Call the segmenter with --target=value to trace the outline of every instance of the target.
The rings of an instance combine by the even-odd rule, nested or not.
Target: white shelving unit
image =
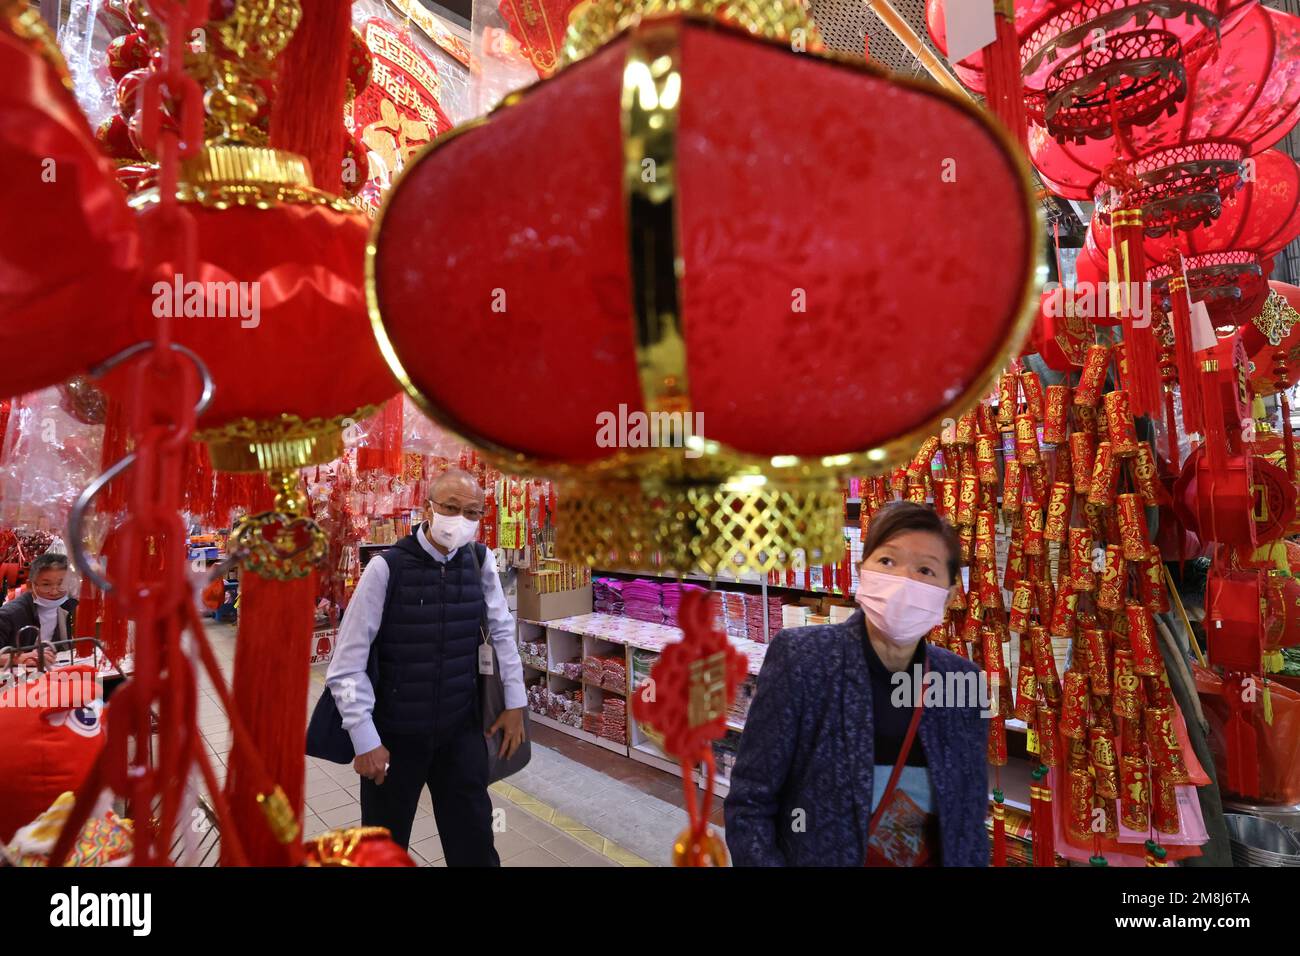
[[[679,765],[664,755],[642,730],[632,715],[631,698],[635,693],[635,661],[639,655],[658,654],[664,647],[681,639],[680,629],[606,614],[592,613],[543,622],[518,619],[519,640],[534,643],[545,640],[547,653],[546,672],[526,664],[525,677],[545,680],[548,690],[556,692],[582,687],[584,713],[602,712],[607,696],[616,695],[627,701],[626,720],[628,739],[623,744],[572,726],[533,711],[531,716],[540,724],[675,775],[680,775]],[[623,656],[627,683],[619,690],[583,679],[574,680],[559,673],[559,664],[580,662],[589,657]],[[761,667],[767,646],[746,640],[731,639],[731,644],[747,656],[751,678]],[[718,777],[714,791],[723,797],[727,792],[727,780]],[[735,732],[743,730],[744,722],[728,718],[728,730]]]

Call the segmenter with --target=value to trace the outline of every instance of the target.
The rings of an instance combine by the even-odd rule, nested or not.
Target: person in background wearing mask
[[[46,642],[67,641],[74,633],[74,614],[78,601],[69,597],[66,584],[69,568],[68,559],[64,554],[46,552],[38,556],[30,563],[28,588],[16,598],[0,607],[0,647],[19,647],[17,663],[33,667],[37,663],[35,647],[38,634],[30,630],[21,632],[24,627],[39,627],[39,639]],[[55,649],[48,646],[43,649],[46,664],[54,663]],[[0,653],[0,666],[9,666],[10,654]]]
[[[842,623],[782,630],[768,649],[741,739],[725,805],[726,842],[737,866],[987,866],[990,858],[985,822],[988,807],[986,695],[975,664],[925,640],[929,631],[941,622],[959,575],[960,547],[956,532],[928,506],[896,501],[873,515],[864,540],[855,613]]]
[[[523,741],[526,695],[514,628],[491,551],[474,542],[484,507],[484,493],[469,473],[451,469],[432,483],[424,524],[366,565],[341,623],[336,648],[326,678],[356,752],[354,766],[361,777],[362,825],[387,827],[398,844],[407,848],[421,790],[427,785],[447,866],[499,866],[493,839],[486,745],[478,695],[480,625],[485,619],[501,668],[507,708],[489,734],[505,729],[501,755],[508,758]],[[373,643],[377,658],[378,687],[373,687],[366,670]]]

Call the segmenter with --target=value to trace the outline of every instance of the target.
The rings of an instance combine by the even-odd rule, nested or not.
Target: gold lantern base
[[[562,483],[557,490],[558,506],[556,553],[564,560],[596,567],[638,571],[697,572],[712,576],[792,568],[797,548],[803,550],[808,565],[839,563],[844,549],[841,489],[837,481],[780,482],[748,475],[721,482],[635,480]]]
[[[254,472],[277,472],[330,463],[343,455],[343,427],[348,421],[359,421],[376,413],[378,407],[368,406],[347,417],[304,419],[294,415],[283,414],[275,419],[260,421],[241,419],[222,426],[197,432],[196,437],[207,445],[212,466],[217,471],[241,473]]]

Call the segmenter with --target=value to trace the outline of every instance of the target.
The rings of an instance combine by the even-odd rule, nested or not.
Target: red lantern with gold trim
[[[1093,200],[1104,170],[1120,156],[1129,171],[1144,178],[1148,184],[1201,181],[1207,171],[1239,177],[1241,160],[1281,141],[1300,116],[1300,18],[1258,3],[1236,4],[1241,17],[1234,23],[1225,22],[1217,56],[1200,58],[1188,65],[1186,97],[1170,112],[1146,124],[1130,127],[1123,141],[1089,139],[1081,143],[1061,143],[1041,126],[1031,125],[1029,140],[1033,161],[1045,183],[1055,194],[1077,200]],[[1158,156],[1160,161],[1146,162],[1148,156]],[[1179,199],[1176,193],[1166,193],[1167,198]]]
[[[639,564],[664,544],[669,567],[722,567],[740,560],[767,571],[791,557],[790,536],[715,530],[732,509],[817,527],[807,536],[838,555],[840,495],[833,475],[871,472],[905,456],[957,406],[969,406],[1019,345],[1037,309],[1038,231],[1023,165],[1006,135],[977,108],[935,86],[897,79],[853,59],[817,52],[817,33],[800,2],[773,3],[764,21],[746,3],[702,3],[717,19],[672,12],[674,4],[592,3],[570,33],[569,47],[585,52],[550,78],[506,99],[504,107],[441,138],[410,165],[387,202],[372,245],[370,288],[377,332],[400,380],[430,415],[511,466],[575,479],[560,496],[562,550]],[[672,415],[701,426],[677,448],[628,449],[635,442],[601,430],[622,416]],[[547,395],[547,414],[522,419],[510,401],[483,400],[485,376],[518,392]],[[475,362],[485,336],[510,339],[512,347]],[[621,483],[595,495],[576,481],[597,476]],[[794,30],[805,30],[808,53],[791,50]],[[962,223],[981,220],[978,237]],[[916,333],[929,320],[938,334]]]

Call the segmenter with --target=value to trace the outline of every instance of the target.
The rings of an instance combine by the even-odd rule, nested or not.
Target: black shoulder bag
[[[531,759],[531,749],[529,713],[526,705],[523,710],[524,739],[510,757],[502,759],[499,755],[505,731],[499,731],[491,736],[485,736],[505,709],[505,691],[498,658],[486,624],[486,604],[483,619],[480,623],[480,634],[484,644],[491,650],[492,674],[479,674],[479,695],[489,768],[488,778],[490,783],[498,781],[523,769]],[[475,542],[470,549],[481,577],[482,562],[486,554],[486,546]],[[479,548],[485,549],[480,556]]]
[[[350,764],[356,756],[350,736],[342,724],[342,717],[331,690],[327,684],[318,700],[308,724],[306,736],[306,755],[341,764]],[[378,634],[371,644],[366,671],[377,701],[379,692],[378,679]],[[385,613],[393,593],[395,576],[390,567],[389,582],[384,607]],[[383,560],[381,553],[370,560]]]

